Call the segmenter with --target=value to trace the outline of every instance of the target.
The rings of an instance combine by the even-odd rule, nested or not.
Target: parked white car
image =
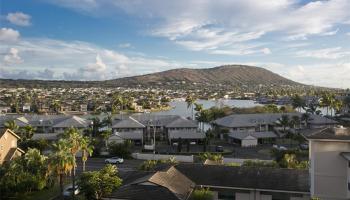
[[[67,185],[69,186],[66,186],[63,192],[63,196],[66,197],[71,197],[73,192],[74,191],[74,194],[77,195],[81,192],[80,191],[78,185],[75,185],[75,191],[74,189],[73,191],[73,186],[71,185]]]
[[[274,144],[273,147],[274,148],[278,150],[282,150],[283,151],[288,150],[288,148],[283,146],[279,146]]]
[[[105,159],[105,163],[110,164],[122,164],[124,162],[123,158],[117,157],[113,157]]]

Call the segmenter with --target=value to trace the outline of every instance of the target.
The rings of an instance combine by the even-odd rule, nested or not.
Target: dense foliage
[[[124,158],[130,158],[131,156],[131,149],[130,151],[131,146],[131,142],[128,140],[127,140],[120,144],[113,142],[108,145],[108,150],[110,155],[115,156],[121,157]]]
[[[49,176],[48,169],[48,157],[41,155],[40,151],[36,149],[29,149],[25,156],[19,157],[15,159],[10,162],[6,163],[0,167],[0,189],[2,198],[7,198],[16,196],[18,194],[41,190],[47,187],[51,187],[53,184],[53,179]]]
[[[109,164],[99,171],[85,172],[81,175],[81,176],[78,182],[79,187],[80,189],[84,194],[87,200],[88,199],[102,199],[102,197],[105,197],[111,194],[113,190],[119,188],[122,183],[122,181],[118,176],[118,174],[117,167]]]

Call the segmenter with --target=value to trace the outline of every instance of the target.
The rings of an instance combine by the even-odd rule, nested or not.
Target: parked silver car
[[[124,159],[119,157],[113,157],[105,159],[105,163],[108,164],[122,164],[124,161]]]
[[[74,192],[75,195],[78,195],[80,192],[78,185],[75,185],[75,189],[74,190],[72,185],[69,185],[65,187],[63,192],[63,196],[66,198],[71,197],[73,192]]]

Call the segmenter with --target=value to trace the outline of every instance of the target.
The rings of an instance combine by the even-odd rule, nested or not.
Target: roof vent
[[[335,135],[340,136],[350,136],[350,131],[346,128],[342,126],[336,126],[338,127],[334,127],[334,131]]]

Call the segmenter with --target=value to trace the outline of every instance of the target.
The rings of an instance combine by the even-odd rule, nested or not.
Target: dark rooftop
[[[342,134],[337,134],[336,131],[337,128],[323,128],[324,129],[314,129],[306,130],[302,133],[307,139],[314,140],[312,139],[321,140],[350,140],[350,130],[347,128],[338,128],[339,129],[345,132]]]
[[[127,185],[123,186],[115,192],[114,192],[108,197],[115,199],[119,199],[138,200],[180,200],[175,196],[176,195],[166,188],[161,186],[145,185]]]
[[[306,170],[284,169],[268,168],[237,167],[213,165],[191,164],[181,164],[174,167],[191,180],[197,185],[220,186],[228,187],[247,188],[271,190],[290,191],[305,192],[309,192],[309,172]]]

